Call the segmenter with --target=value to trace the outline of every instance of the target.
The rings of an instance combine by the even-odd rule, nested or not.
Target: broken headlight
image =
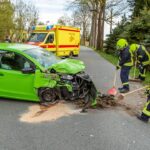
[[[73,78],[73,76],[69,75],[62,75],[61,78],[63,80],[72,80]]]

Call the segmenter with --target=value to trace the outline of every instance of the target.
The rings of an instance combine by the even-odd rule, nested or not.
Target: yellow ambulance
[[[79,55],[80,43],[80,29],[78,28],[66,26],[56,25],[50,25],[46,26],[40,25],[38,26],[33,26],[32,28],[32,32],[27,42],[27,44],[37,45],[49,51],[55,52],[57,56],[77,56]]]

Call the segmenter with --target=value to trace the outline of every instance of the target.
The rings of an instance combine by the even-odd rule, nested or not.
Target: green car
[[[79,60],[71,59],[61,59],[57,57],[52,53],[45,50],[39,47],[23,44],[16,44],[0,43],[0,97],[7,98],[17,99],[22,100],[36,101],[37,102],[46,103],[44,102],[54,103],[59,100],[63,99],[72,101],[82,99],[86,102],[94,100],[96,97],[97,92],[95,87],[92,81],[88,75],[84,73],[85,66],[83,62]]]

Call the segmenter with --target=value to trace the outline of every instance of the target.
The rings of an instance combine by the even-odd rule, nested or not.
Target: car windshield
[[[33,58],[38,62],[44,67],[47,68],[51,66],[53,64],[57,63],[61,61],[61,59],[53,54],[53,53],[41,48],[35,48],[33,49],[25,50],[24,52],[29,55],[29,56]]]
[[[43,42],[47,34],[48,33],[32,33],[29,38],[28,41],[29,42]]]

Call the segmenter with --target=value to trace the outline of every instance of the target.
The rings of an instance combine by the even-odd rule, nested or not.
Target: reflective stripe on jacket
[[[142,112],[149,117],[150,117],[150,111],[148,107],[150,105],[150,101],[149,101],[145,104],[144,108]]]
[[[133,55],[129,49],[129,47],[126,47],[126,48],[120,51],[119,56],[119,66],[122,66],[120,67],[125,66],[133,66]]]
[[[145,65],[149,65],[150,63],[150,55],[148,51],[147,51],[145,47],[140,45],[140,46],[137,51],[137,57],[138,63],[140,63],[145,66]]]

